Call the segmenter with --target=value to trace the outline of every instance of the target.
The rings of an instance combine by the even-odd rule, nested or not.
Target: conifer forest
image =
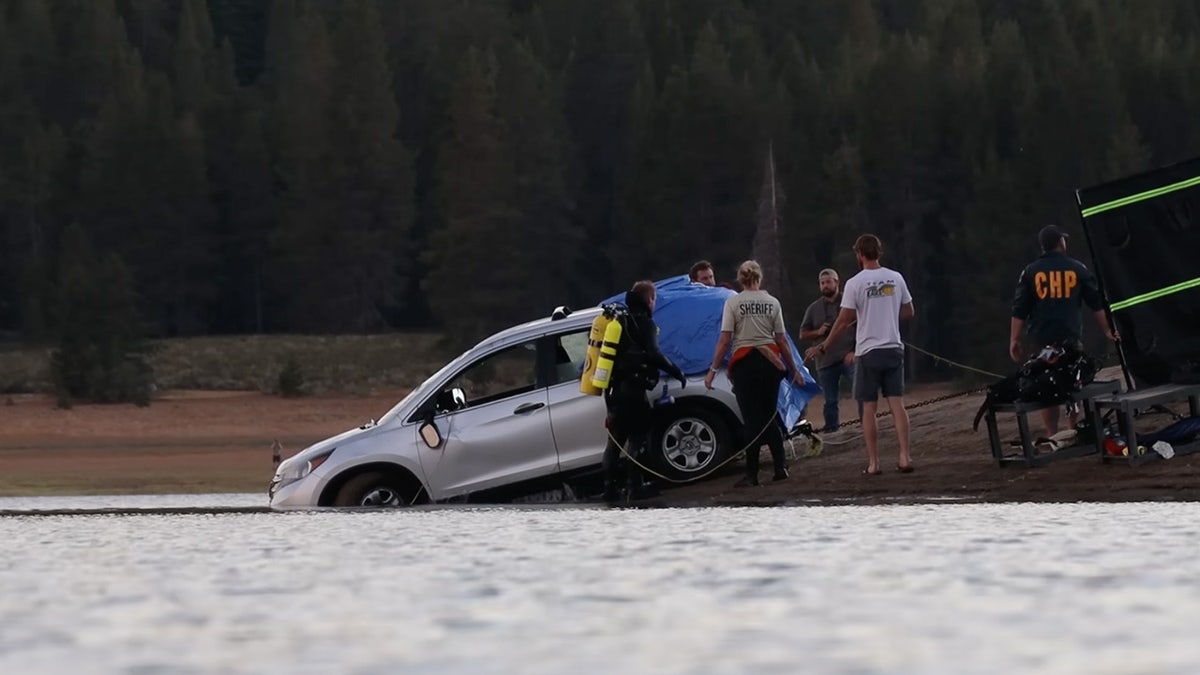
[[[793,338],[805,305],[817,298],[817,271],[834,266],[846,280],[856,269],[851,246],[856,235],[872,231],[885,242],[884,263],[905,274],[918,309],[905,338],[941,355],[983,365],[1004,363],[1013,288],[1021,268],[1037,255],[1036,230],[1052,221],[1072,232],[1070,253],[1088,263],[1074,190],[1200,154],[1200,40],[1200,3],[1184,0],[0,0],[0,337],[27,343],[50,342],[68,320],[157,337],[257,333],[360,333],[435,329],[467,344],[498,328],[548,315],[555,305],[590,306],[641,279],[678,275],[702,257],[715,263],[718,281],[733,281],[737,263],[754,255],[768,267],[768,289],[782,298]]]

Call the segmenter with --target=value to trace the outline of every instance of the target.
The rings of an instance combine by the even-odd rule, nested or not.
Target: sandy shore
[[[287,399],[250,392],[170,392],[148,407],[83,405],[60,411],[48,397],[29,395],[7,397],[0,406],[0,496],[244,492],[264,492],[273,472],[272,443],[278,438],[284,458],[312,443],[380,416],[401,398],[403,392],[382,391],[363,396],[329,396]],[[981,395],[969,395],[911,408],[914,474],[896,473],[894,431],[889,417],[881,420],[883,475],[864,477],[865,451],[857,424],[828,437],[822,455],[804,458],[798,446],[790,480],[757,488],[732,488],[741,466],[736,462],[706,481],[666,490],[659,503],[689,505],[924,502],[951,499],[974,501],[1099,501],[1200,500],[1200,453],[1133,467],[1122,461],[1103,463],[1095,455],[1064,460],[1036,468],[995,466],[982,427],[974,433],[970,425]],[[910,405],[951,393],[946,388],[923,387],[908,396]],[[1014,421],[1001,420],[1003,438],[1016,437]],[[856,417],[851,402],[843,401],[843,420]],[[809,406],[819,418],[820,397]]]

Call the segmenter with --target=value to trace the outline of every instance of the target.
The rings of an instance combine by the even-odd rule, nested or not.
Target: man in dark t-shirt
[[[1018,281],[1013,303],[1010,331],[1010,357],[1019,364],[1024,360],[1021,335],[1025,330],[1037,349],[1047,345],[1069,343],[1082,350],[1082,305],[1086,304],[1106,337],[1113,341],[1120,339],[1108,322],[1097,279],[1083,263],[1066,255],[1066,233],[1053,224],[1040,229],[1038,238],[1043,254],[1024,269]],[[1041,411],[1047,437],[1056,434],[1059,414],[1055,406]]]
[[[839,428],[839,402],[842,377],[852,384],[855,378],[855,332],[845,331],[835,344],[826,345],[826,351],[816,358],[816,375],[824,397],[824,423],[823,432],[832,433]],[[837,271],[827,268],[818,273],[818,281],[821,297],[809,305],[801,322],[799,335],[802,340],[815,344],[820,343],[828,333],[838,315],[842,298]],[[861,419],[862,406],[859,402],[859,415]]]

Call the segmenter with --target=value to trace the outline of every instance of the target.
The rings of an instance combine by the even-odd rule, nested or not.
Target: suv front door
[[[538,377],[539,362],[536,338],[487,354],[467,365],[447,382],[439,396],[441,402],[434,419],[444,437],[442,446],[431,449],[419,442],[421,461],[433,498],[439,500],[554,474],[558,471],[557,453],[551,429],[545,380]],[[461,390],[463,398],[455,402],[450,394],[455,389]]]

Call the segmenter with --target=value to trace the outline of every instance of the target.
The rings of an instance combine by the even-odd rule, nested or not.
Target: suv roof
[[[546,317],[529,321],[506,329],[492,335],[477,344],[476,348],[485,348],[497,343],[504,342],[514,338],[543,335],[551,327],[573,328],[590,324],[601,311],[599,305],[575,311],[564,317],[557,319]]]

